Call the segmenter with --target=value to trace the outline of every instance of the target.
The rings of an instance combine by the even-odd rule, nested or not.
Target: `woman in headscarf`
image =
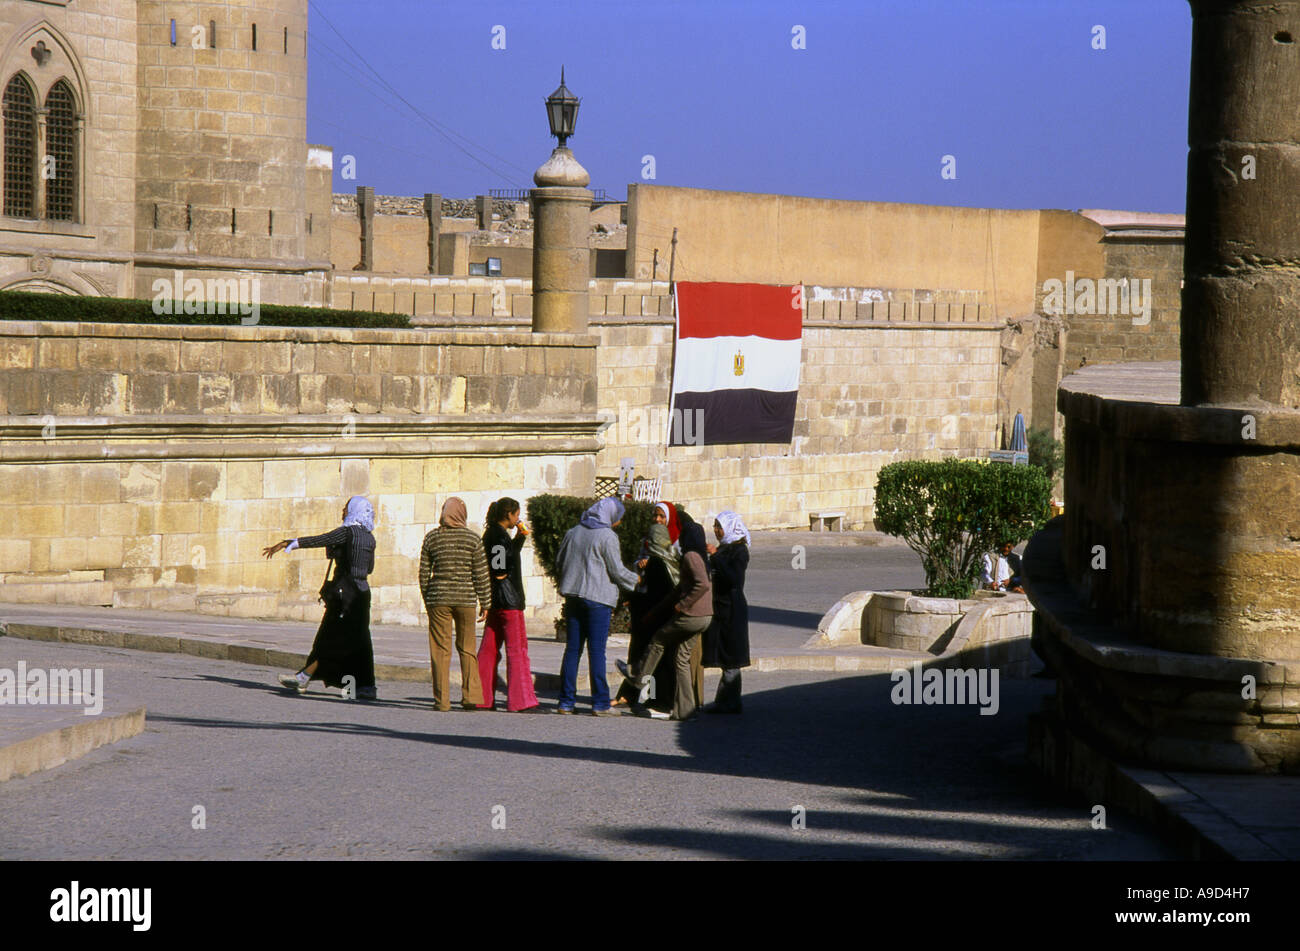
[[[578,524],[567,532],[557,553],[555,567],[558,591],[565,599],[567,638],[562,663],[560,695],[556,712],[567,715],[574,712],[578,663],[585,643],[587,648],[593,714],[599,716],[620,715],[611,706],[607,680],[605,650],[612,613],[618,602],[619,590],[632,591],[641,579],[622,564],[618,537],[613,529],[620,523],[624,513],[622,501],[605,497],[589,507]]]
[[[656,523],[652,525],[644,546],[644,556],[637,564],[643,578],[630,599],[631,630],[628,657],[638,658],[647,648],[650,637],[667,618],[660,606],[680,581],[680,552],[672,546],[666,516],[661,507],[656,509]],[[655,688],[646,706],[666,719],[672,706],[673,659],[665,655],[653,673]],[[629,704],[637,698],[638,690],[633,687],[626,664],[618,660],[617,666],[626,676],[614,701],[615,706]],[[677,519],[674,510],[673,523]]]
[[[704,666],[722,668],[722,677],[714,703],[704,709],[709,713],[741,714],[741,668],[749,666],[748,609],[744,591],[745,575],[749,559],[750,535],[739,515],[732,511],[722,511],[714,522],[714,533],[719,542],[719,547],[709,546],[714,610],[713,622],[704,636]]]
[[[678,514],[675,504],[665,501],[661,501],[656,504],[653,517],[655,523],[664,525],[668,532],[670,544],[677,544],[680,533]]]
[[[670,620],[660,626],[651,638],[645,653],[629,666],[633,686],[639,690],[638,701],[645,702],[652,688],[652,675],[663,655],[671,650],[674,654],[674,694],[671,718],[677,720],[691,719],[697,711],[690,661],[693,644],[709,626],[713,610],[704,529],[686,515],[679,512],[680,535],[679,542],[682,553],[679,583],[665,602],[671,609]]]
[[[344,602],[328,603],[306,664],[297,674],[278,677],[282,686],[304,693],[311,679],[319,678],[328,686],[346,688],[344,677],[352,676],[358,699],[372,700],[377,698],[374,672],[373,649],[369,628],[371,596],[368,579],[374,568],[375,539],[373,533],[375,517],[371,503],[363,497],[355,496],[344,506],[342,526],[324,535],[284,540],[262,551],[268,560],[281,550],[290,551],[299,548],[325,548],[327,556],[335,562],[333,587],[345,591]]]
[[[468,711],[478,710],[482,702],[481,682],[475,648],[476,602],[478,607],[477,622],[485,621],[492,601],[488,568],[482,541],[466,524],[467,511],[464,501],[457,497],[449,497],[443,505],[438,526],[426,535],[422,544],[418,582],[429,620],[432,689],[435,708],[443,712],[450,711],[450,656],[454,629],[462,680],[461,707]]]

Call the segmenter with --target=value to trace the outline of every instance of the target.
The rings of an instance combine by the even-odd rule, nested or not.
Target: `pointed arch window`
[[[14,75],[6,85],[2,102],[4,138],[3,167],[3,213],[7,217],[36,218],[35,200],[36,128],[35,97],[31,87],[22,75]]]
[[[46,98],[46,118],[45,169],[42,174],[45,179],[46,217],[55,220],[73,221],[76,216],[77,138],[77,114],[75,98],[69,83],[60,79],[51,89]]]

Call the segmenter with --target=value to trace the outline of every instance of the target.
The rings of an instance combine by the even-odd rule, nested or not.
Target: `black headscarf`
[[[708,558],[705,533],[703,527],[689,516],[679,510],[679,523],[680,531],[678,543],[684,557],[690,551],[696,551],[707,566]]]

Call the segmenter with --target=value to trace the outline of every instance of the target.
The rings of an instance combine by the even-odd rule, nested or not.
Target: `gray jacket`
[[[570,529],[565,535],[556,558],[557,589],[562,596],[582,598],[613,607],[618,603],[618,587],[631,592],[639,577],[621,564],[619,543],[616,533],[610,528],[591,529],[579,525]]]

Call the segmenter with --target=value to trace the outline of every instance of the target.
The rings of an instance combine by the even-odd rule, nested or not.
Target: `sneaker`
[[[575,711],[571,708],[557,707],[552,711],[556,714],[567,715],[573,715]]]
[[[649,718],[660,720],[666,720],[670,719],[671,715],[670,713],[653,709],[648,709]]]
[[[295,690],[299,695],[304,694],[307,690],[309,681],[304,681],[300,679],[295,675],[281,674],[278,678],[279,683],[283,688]]]
[[[611,708],[605,708],[607,709],[600,710],[592,709],[592,715],[598,717],[619,717],[623,715],[622,711],[615,710]]]
[[[357,690],[357,699],[364,701],[378,701],[377,687],[359,687]]]

